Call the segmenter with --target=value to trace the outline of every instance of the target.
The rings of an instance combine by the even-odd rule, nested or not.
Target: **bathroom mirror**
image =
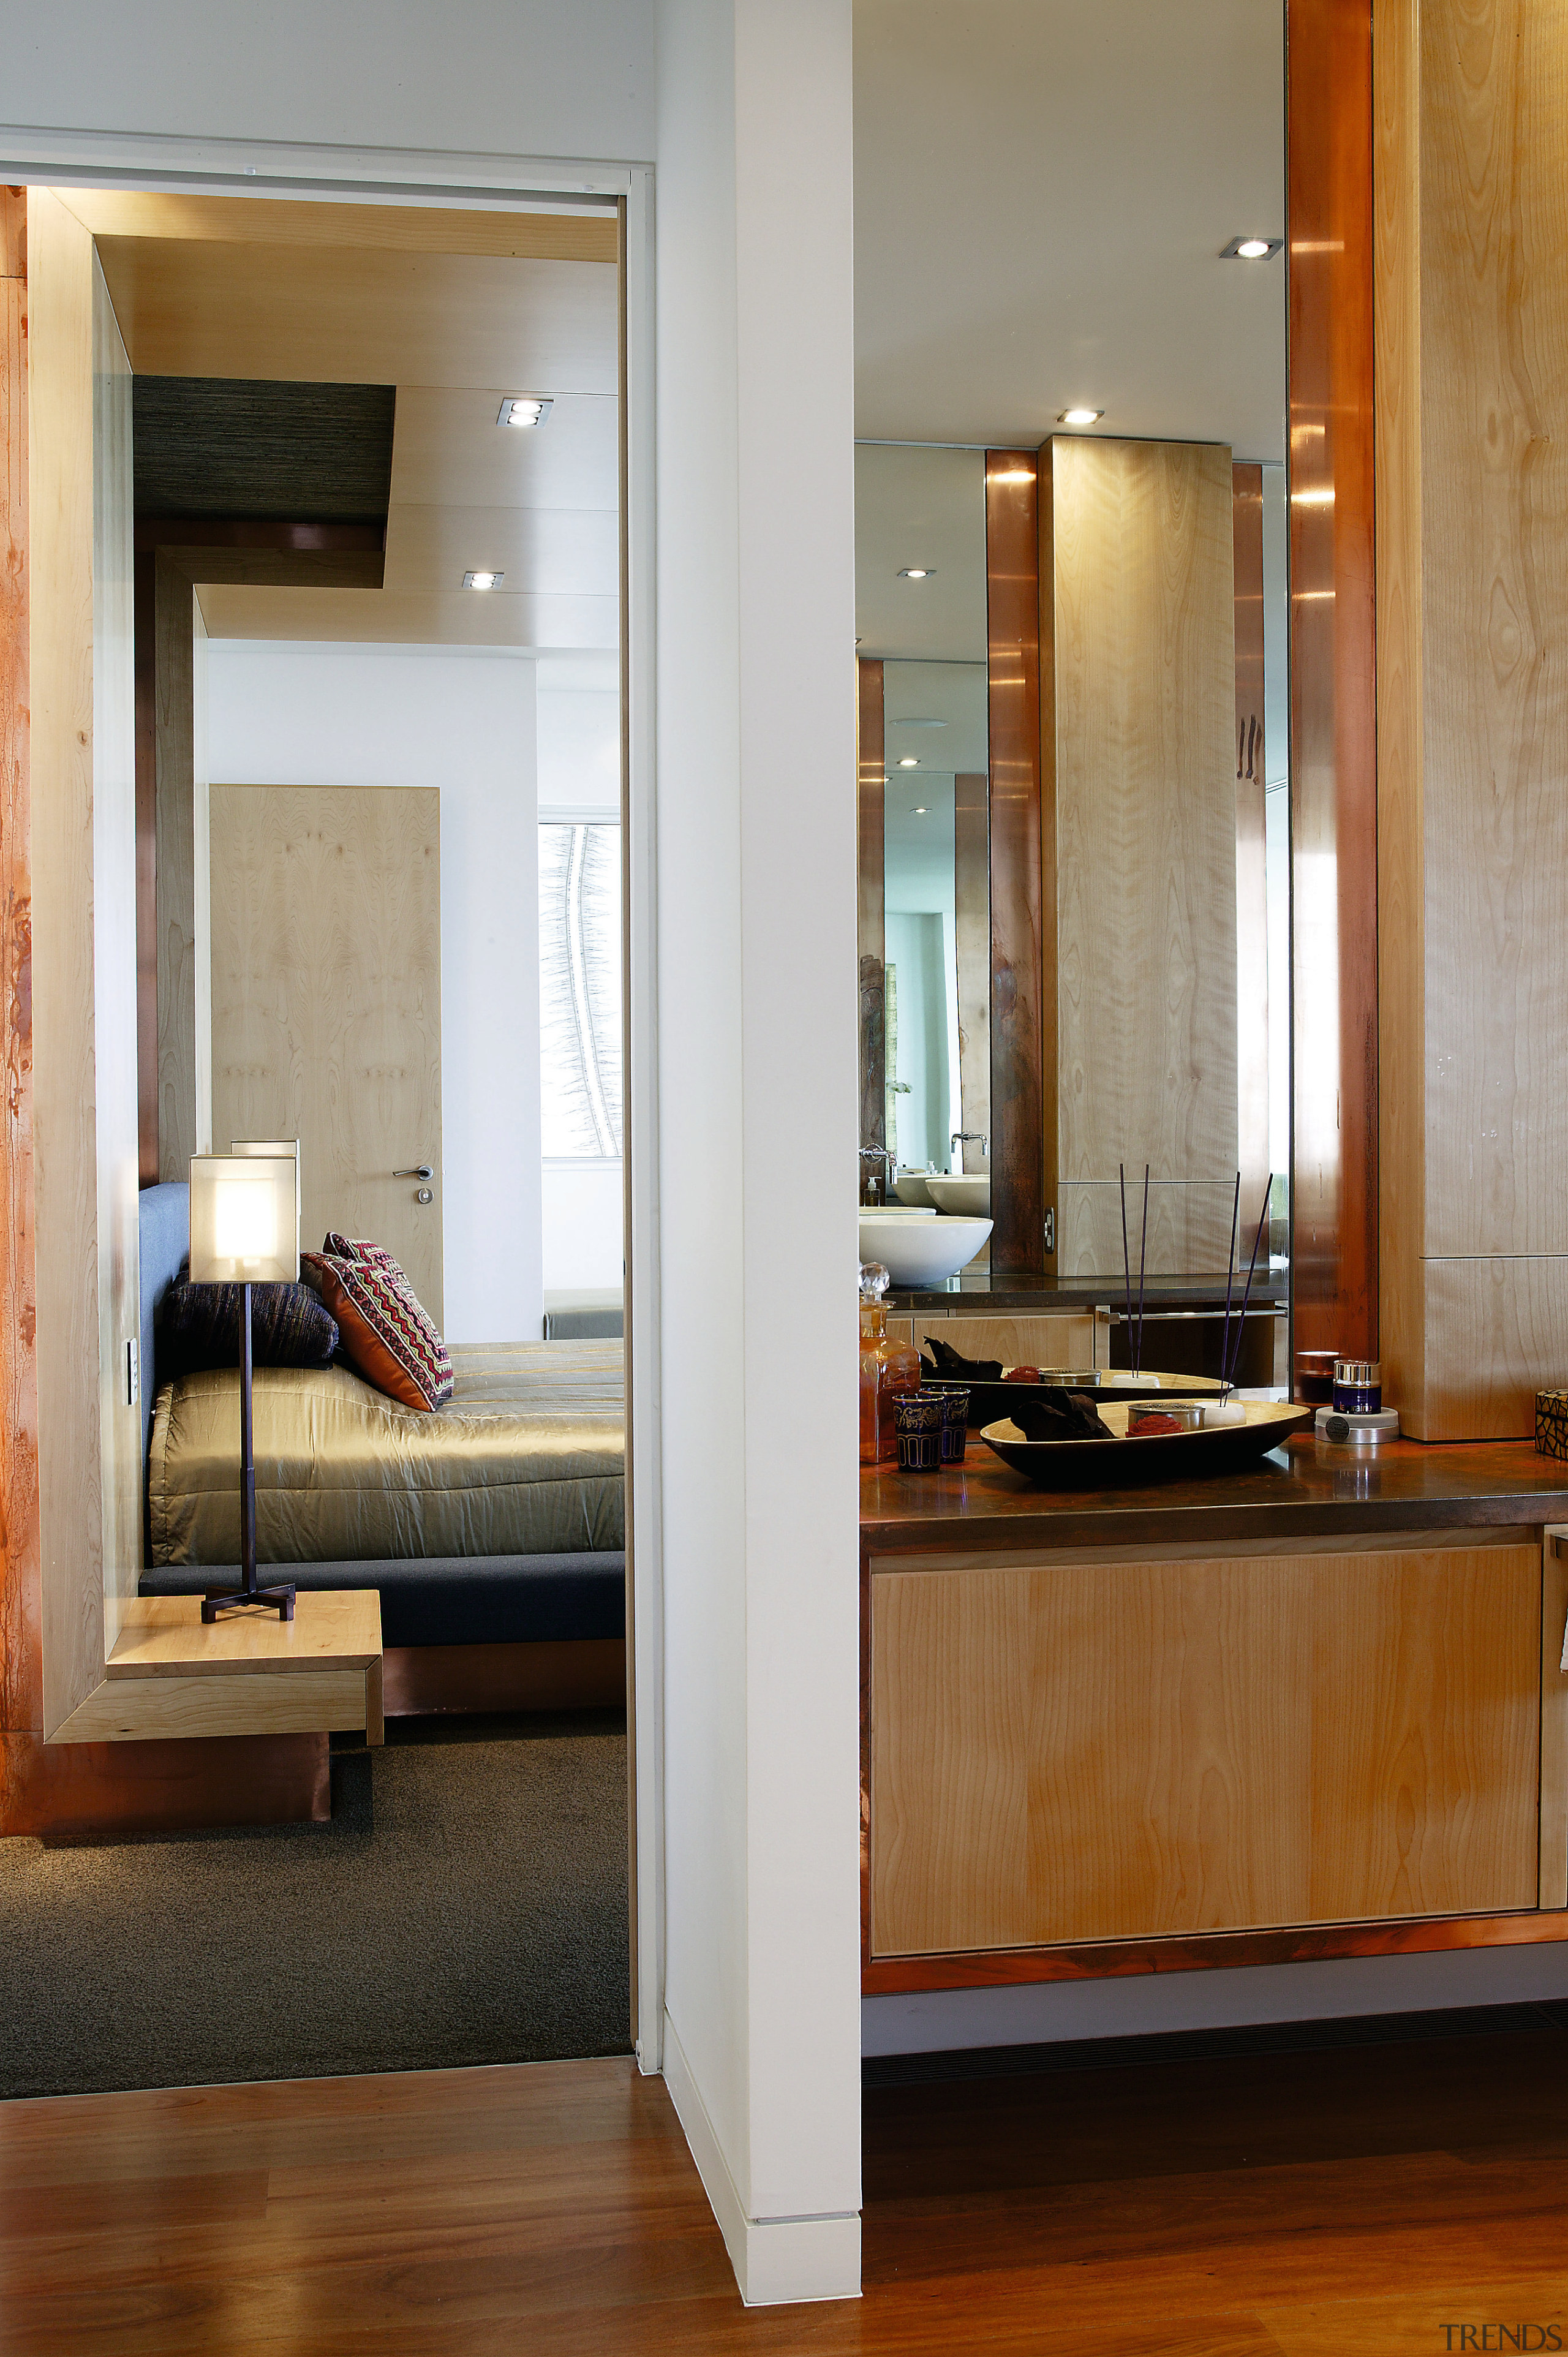
[[[1159,98],[1160,50],[1078,59],[1071,124],[1039,156],[1027,273],[1004,227],[976,258],[977,294],[933,293],[919,324],[928,377],[864,376],[856,462],[863,1202],[906,1170],[990,1173],[991,1275],[1123,1289],[1122,1170],[1133,1272],[1224,1288],[1235,1223],[1242,1270],[1256,1235],[1264,1291],[1283,1299],[1287,1267],[1291,1078],[1283,14],[1266,11],[1176,114]],[[938,328],[993,300],[994,408],[984,413],[983,346],[942,345]],[[888,253],[867,309],[891,355],[918,267],[900,278]],[[971,441],[875,434],[877,409],[918,423],[929,385]],[[1090,148],[1096,174],[1120,189],[1114,219],[1083,221],[1078,199]]]

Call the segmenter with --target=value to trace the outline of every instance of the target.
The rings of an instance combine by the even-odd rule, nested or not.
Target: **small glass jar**
[[[899,1394],[918,1390],[922,1362],[914,1343],[891,1340],[886,1333],[886,1316],[882,1298],[891,1280],[886,1266],[875,1263],[863,1265],[860,1274],[860,1460],[863,1466],[892,1461],[899,1455],[894,1401]]]
[[[894,1400],[897,1458],[901,1469],[913,1471],[936,1470],[943,1459],[944,1418],[943,1414],[944,1394],[935,1392],[916,1391],[898,1394]]]
[[[1332,1407],[1339,1415],[1371,1415],[1381,1409],[1380,1362],[1336,1358],[1333,1375]]]

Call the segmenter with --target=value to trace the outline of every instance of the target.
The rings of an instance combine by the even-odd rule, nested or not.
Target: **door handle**
[[[394,1171],[392,1175],[395,1178],[400,1178],[413,1177],[422,1180],[429,1180],[433,1176],[433,1170],[431,1166],[422,1164],[410,1168]]]

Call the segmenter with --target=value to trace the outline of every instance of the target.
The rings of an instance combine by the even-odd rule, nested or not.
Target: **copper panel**
[[[1232,468],[1236,745],[1238,1022],[1238,1146],[1243,1197],[1250,1205],[1261,1201],[1269,1169],[1269,1018],[1265,795],[1266,791],[1262,466],[1235,463]]]
[[[983,772],[956,774],[954,783],[955,949],[961,1124],[963,1130],[988,1138],[991,1131],[990,1089],[991,1080],[990,1011],[991,957],[989,856],[990,836],[989,780]],[[965,1145],[964,1168],[978,1173],[990,1171],[990,1156]]]
[[[134,558],[134,585],[135,778],[135,932],[136,952],[139,1182],[143,1188],[158,1182],[158,1023],[156,866],[156,551],[138,549]]]
[[[1294,996],[1293,1282],[1295,1346],[1378,1356],[1377,884],[1373,480],[1373,242],[1371,14],[1368,0],[1293,0],[1288,17],[1288,203],[1291,759]]]
[[[47,1745],[37,1732],[0,1734],[0,1835],[25,1834],[73,1842],[167,1831],[327,1821],[330,1817],[329,1738],[325,1734]]]
[[[885,915],[885,795],[884,665],[880,660],[858,660],[857,752],[860,1144],[881,1146],[886,1141]],[[861,1163],[861,1200],[867,1200],[867,1175],[875,1166]]]
[[[626,1644],[622,1639],[389,1648],[382,1656],[382,1706],[385,1717],[465,1713],[623,1708],[627,1700]]]
[[[1044,1259],[1044,1174],[1042,1006],[1039,556],[1036,455],[1032,450],[986,452],[987,589],[992,948],[991,1064],[992,1273],[1039,1270]]]

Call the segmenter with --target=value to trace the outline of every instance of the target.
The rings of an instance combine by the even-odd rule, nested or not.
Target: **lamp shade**
[[[299,1276],[297,1161],[294,1155],[262,1156],[253,1154],[229,1157],[198,1156],[190,1161],[190,1281],[199,1284],[295,1283]]]
[[[295,1198],[297,1211],[301,1198],[300,1141],[295,1138],[291,1140],[269,1141],[231,1141],[230,1152],[231,1156],[252,1158],[274,1158],[294,1157],[295,1169]]]

